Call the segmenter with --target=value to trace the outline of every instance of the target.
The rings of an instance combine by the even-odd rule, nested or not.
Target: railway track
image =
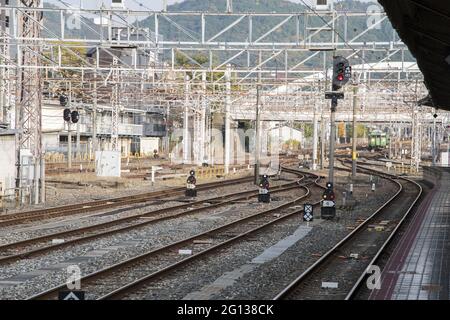
[[[89,293],[89,298],[102,299],[116,299],[136,290],[152,281],[180,268],[186,264],[200,259],[214,253],[228,245],[244,240],[248,236],[295,215],[303,211],[293,207],[305,199],[311,196],[311,189],[304,184],[300,187],[305,191],[303,195],[287,203],[274,208],[262,211],[190,237],[147,252],[85,276],[81,280],[83,290]],[[61,285],[31,297],[28,299],[56,299],[59,290],[63,289],[66,285]],[[179,249],[191,248],[193,254],[184,258],[179,253]],[[317,183],[321,178],[316,176],[313,183],[313,188],[324,189]],[[283,171],[299,173],[298,171],[289,169]],[[321,200],[317,200],[314,205],[319,205]]]
[[[389,179],[398,185],[398,190],[388,201],[348,235],[326,253],[276,296],[274,300],[335,299],[351,299],[359,286],[361,286],[368,275],[366,271],[372,266],[396,233],[422,194],[422,187],[417,183],[408,179],[385,174],[375,170],[359,166],[358,170],[364,172],[381,176]]]
[[[8,263],[56,250],[66,246],[77,244],[115,234],[128,231],[167,220],[195,214],[200,212],[217,208],[232,203],[247,200],[258,195],[258,190],[248,190],[250,191],[238,192],[184,204],[150,211],[143,213],[117,219],[110,221],[41,236],[3,245],[0,245],[0,264]],[[299,180],[273,187],[270,191],[274,194],[299,188],[299,184],[305,176],[301,176]],[[48,244],[53,239],[61,239],[65,241],[61,243]]]
[[[87,202],[36,210],[10,214],[0,215],[0,227],[2,227],[14,225],[46,219],[77,214],[87,213],[129,205],[142,202],[150,202],[148,201],[163,199],[172,196],[183,194],[185,190],[184,186],[170,189],[141,194],[94,201]],[[253,177],[244,177],[244,178],[225,180],[223,181],[201,184],[197,186],[197,190],[207,190],[215,188],[253,181]]]

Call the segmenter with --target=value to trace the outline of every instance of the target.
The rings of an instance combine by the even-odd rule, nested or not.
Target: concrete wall
[[[114,151],[96,151],[96,175],[102,177],[120,177],[121,173],[121,161],[120,152]]]
[[[16,170],[15,163],[16,162],[15,155],[15,139],[14,135],[0,135],[0,181],[1,187],[0,196],[7,195],[13,195],[14,193],[15,181]]]
[[[44,104],[42,108],[42,129],[45,133],[45,131],[61,131],[65,129],[65,122],[63,118],[63,112],[64,108],[58,105],[46,105]]]
[[[143,154],[149,155],[153,154],[153,150],[157,150],[160,152],[159,144],[160,146],[160,138],[152,137],[141,137],[140,148],[140,153]]]
[[[44,133],[42,137],[42,141],[43,149],[44,151],[56,149],[59,147],[59,134],[57,133]]]

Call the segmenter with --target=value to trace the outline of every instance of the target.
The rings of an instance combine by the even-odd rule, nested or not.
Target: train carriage
[[[380,130],[374,130],[369,133],[369,141],[368,146],[369,150],[379,150],[387,148],[389,145],[389,137],[387,133],[383,132]]]

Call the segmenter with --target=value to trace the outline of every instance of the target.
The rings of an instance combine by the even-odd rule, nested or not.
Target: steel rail
[[[249,235],[260,231],[263,229],[273,225],[290,217],[297,215],[304,211],[301,209],[275,219],[238,235],[232,238],[217,244],[196,254],[182,260],[174,263],[164,268],[138,279],[100,297],[96,300],[108,300],[121,298],[130,292],[144,285],[151,280],[160,277],[176,268],[184,265],[197,259],[213,252],[225,246],[233,243]],[[320,200],[312,204],[316,206],[320,204]],[[274,212],[273,208],[270,212]]]
[[[405,214],[402,218],[389,236],[383,244],[370,262],[365,270],[358,279],[345,298],[345,300],[349,300],[353,299],[355,295],[361,286],[364,279],[368,276],[367,271],[371,266],[375,265],[379,258],[384,253],[386,249],[398,232],[405,222],[405,221],[410,215],[414,206],[419,200],[423,193],[423,189],[421,185],[416,182],[412,180],[407,178],[401,177],[401,179],[408,181],[414,184],[419,187],[419,192],[415,199],[407,210]]]
[[[205,236],[210,236],[212,233],[227,229],[231,227],[237,226],[243,222],[264,216],[273,212],[287,208],[293,204],[298,202],[310,195],[310,189],[303,185],[300,187],[306,190],[306,194],[290,202],[271,209],[260,212],[229,223],[225,225],[218,227],[182,240],[177,241],[163,247],[155,249],[135,257],[128,259],[85,276],[80,280],[84,283],[91,281],[95,281],[97,278],[115,271],[133,264],[143,259],[145,259],[159,253],[162,253],[167,250]],[[65,284],[50,289],[28,298],[29,299],[45,299],[54,298],[58,291],[59,290],[64,288]],[[186,263],[191,260],[183,260],[178,262],[182,264]],[[323,188],[323,187],[317,184],[317,186]],[[227,244],[231,239],[226,241]],[[316,178],[320,180],[320,177]],[[192,256],[186,259],[194,257]],[[238,240],[236,239],[232,241]]]
[[[328,251],[320,258],[309,267],[299,276],[272,299],[276,300],[280,300],[285,298],[295,291],[297,287],[317,270],[321,266],[327,261],[332,258],[339,248],[351,241],[353,237],[357,234],[379,214],[385,207],[389,205],[398,198],[403,190],[403,185],[394,179],[398,179],[399,178],[410,183],[412,183],[419,188],[419,192],[415,199],[412,202],[404,216],[409,214],[412,208],[420,197],[422,190],[421,186],[414,181],[375,170],[367,168],[363,168],[359,165],[357,170],[361,171],[365,170],[387,178],[396,183],[400,187],[394,195],[363,222]],[[398,230],[398,225],[384,243],[382,247],[384,248],[385,246],[392,238]],[[362,275],[357,281],[360,285],[364,277]],[[354,292],[353,287],[350,293]],[[405,220],[402,218],[401,223]]]
[[[148,225],[189,215],[223,206],[241,200],[247,200],[248,198],[257,196],[257,190],[251,190],[243,192],[239,192],[206,199],[195,202],[169,207],[127,217],[121,218],[106,222],[50,234],[11,243],[0,245],[0,254],[5,250],[16,250],[51,239],[59,239],[64,236],[72,235],[83,234],[84,236],[68,240],[63,242],[37,248],[7,256],[0,257],[0,264],[30,257],[36,254],[58,249],[67,246],[83,242],[142,227]],[[209,205],[160,217],[110,230],[103,231],[89,235],[84,234],[88,231],[105,228],[130,222],[137,221],[142,218],[176,210],[188,208],[193,206],[205,204],[209,203]],[[299,184],[303,177],[297,181],[288,183],[274,187],[270,192],[277,193],[288,191],[299,187]],[[220,202],[213,203],[219,200]]]
[[[101,200],[55,207],[5,215],[0,215],[0,227],[19,224],[29,221],[35,221],[40,219],[51,218],[62,216],[96,211],[104,209],[108,209],[140,202],[146,202],[151,200],[155,200],[183,193],[186,189],[183,187],[178,187],[167,190],[163,190],[131,196],[126,196]],[[218,187],[233,185],[237,183],[245,183],[253,180],[252,176],[242,178],[202,184],[197,186],[197,190],[206,190]]]

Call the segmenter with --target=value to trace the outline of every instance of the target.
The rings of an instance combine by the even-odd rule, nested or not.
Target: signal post
[[[76,110],[71,110],[70,105],[66,108],[67,104],[71,103],[71,99],[64,95],[61,95],[59,99],[60,101],[60,105],[66,107],[63,112],[63,118],[66,123],[67,121],[68,131],[68,146],[67,150],[68,156],[68,169],[72,168],[72,137],[71,124],[77,124],[80,118],[79,112]],[[76,152],[79,152],[78,148]],[[79,132],[77,132],[78,136]]]
[[[344,99],[344,93],[338,91],[351,79],[351,67],[347,59],[341,56],[334,56],[333,61],[332,92],[325,92],[325,98],[331,100],[331,112],[330,123],[331,127],[330,138],[329,167],[329,180],[327,184],[327,188],[324,192],[321,209],[321,216],[325,219],[332,219],[335,215],[335,198],[333,189],[334,177],[334,164],[335,146],[336,132],[335,115],[338,104],[338,100]]]

